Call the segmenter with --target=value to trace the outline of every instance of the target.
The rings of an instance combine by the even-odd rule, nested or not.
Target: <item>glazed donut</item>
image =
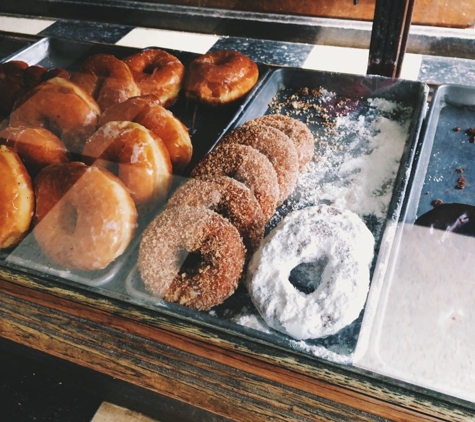
[[[137,217],[137,212],[132,199],[121,181],[108,171],[95,167],[90,167],[78,161],[61,164],[53,164],[43,169],[35,179],[36,210],[33,233],[38,244],[47,257],[54,263],[70,270],[99,270],[105,268],[125,251],[134,234]]]
[[[174,172],[178,174],[188,165],[192,158],[193,148],[188,130],[184,124],[169,110],[162,107],[157,97],[153,95],[145,95],[147,96],[132,97],[122,103],[109,107],[101,116],[99,120],[99,127],[110,121],[132,121],[140,124],[152,131],[161,138],[168,150]]]
[[[33,177],[44,167],[50,164],[57,164],[69,161],[68,153],[64,145],[58,137],[48,130],[43,128],[17,127],[10,127],[10,126],[0,131],[0,143],[14,149],[19,155],[26,167],[31,177]]]
[[[207,310],[221,303],[234,292],[239,282],[244,265],[245,249],[241,238],[236,228],[227,220],[213,211],[201,207],[178,206],[167,209],[156,217],[143,233],[138,256],[138,269],[145,286],[150,293],[171,302],[178,303],[197,310]]]
[[[243,183],[253,192],[261,207],[266,222],[274,215],[279,195],[279,187],[276,173],[271,163],[265,156],[255,149],[247,145],[235,144],[218,144],[218,146],[202,159],[198,163],[191,172],[191,177],[229,176]]]
[[[291,139],[296,146],[300,171],[302,171],[313,158],[315,146],[315,140],[312,133],[306,124],[294,118],[283,115],[274,114],[262,116],[245,123],[245,125],[254,125],[254,124],[270,126],[282,131]]]
[[[29,65],[25,62],[20,60],[14,60],[0,64],[0,91],[2,94],[0,101],[0,113],[7,115],[10,113],[16,100],[22,95],[42,82],[53,77],[58,76],[68,78],[69,74],[66,70],[59,68],[48,69],[43,66],[37,65]]]
[[[236,143],[250,146],[256,149],[267,157],[272,164],[276,172],[279,186],[279,191],[278,206],[290,195],[296,184],[299,173],[297,152],[294,145],[284,133],[274,128],[263,125],[245,125],[233,130],[223,137],[220,142],[223,143]]]
[[[135,82],[134,78],[130,69],[124,62],[113,55],[101,53],[90,56],[71,74],[71,80],[80,86],[96,100],[102,111],[114,104],[122,102],[130,97],[139,95],[140,91]]]
[[[0,64],[0,90],[1,94],[0,99],[0,112],[7,116],[11,111],[16,100],[24,88],[23,76],[25,69],[29,66],[26,62],[19,60],[13,60],[11,61]]]
[[[104,110],[101,115],[98,122],[98,128],[111,121],[134,121],[139,113],[147,106],[153,104],[160,104],[160,100],[155,95],[152,94],[148,95],[142,95],[131,97],[124,101],[113,105]]]
[[[226,176],[218,176],[213,178],[189,179],[177,189],[168,201],[167,208],[183,205],[199,207],[204,207],[213,210],[227,219],[237,228],[242,238],[247,251],[252,253],[259,245],[263,237],[266,222],[259,204],[252,192],[242,183],[236,180]]]
[[[262,317],[269,326],[298,340],[323,337],[334,334],[357,319],[364,305],[369,288],[370,276],[370,266],[373,258],[374,238],[372,234],[360,218],[349,210],[342,211],[332,206],[322,205],[294,211],[287,215],[265,239],[250,261],[246,278],[246,284],[252,300]],[[308,294],[301,291],[291,283],[292,271],[302,265],[307,266],[304,274],[310,274],[311,280],[300,281],[313,281],[321,274],[318,286],[312,285],[316,289]],[[323,271],[316,270],[319,265],[324,267]],[[311,274],[312,268],[316,274]]]
[[[184,86],[186,97],[213,106],[226,104],[236,100],[247,94],[254,86],[258,82],[259,72],[257,64],[250,58],[237,51],[227,50],[219,50],[199,56],[190,63]]]
[[[42,83],[17,100],[10,116],[10,126],[15,127],[27,126],[32,127],[42,127],[48,129],[60,138],[68,150],[76,154],[82,152],[84,142],[95,130],[100,110],[94,99],[77,85],[62,77],[54,77]]]
[[[436,206],[431,210],[423,214],[417,218],[414,224],[444,231],[445,232],[452,232],[466,235],[475,236],[475,206],[461,203],[443,203]]]
[[[41,83],[47,80],[51,79],[55,77],[61,77],[67,79],[70,77],[69,72],[62,68],[55,68],[47,69],[46,67],[39,65],[32,65],[25,69],[23,77],[25,89],[27,91],[35,87]]]
[[[29,230],[34,212],[34,193],[30,177],[26,169],[17,153],[4,145],[0,145],[0,178],[1,182],[0,197],[0,249],[7,248],[17,245],[24,237]]]
[[[165,199],[170,189],[172,178],[172,168],[168,152],[162,141],[152,132],[137,123],[126,121],[121,122],[111,121],[100,128],[86,141],[83,151],[83,159],[88,164],[98,166],[109,170],[116,174],[123,182],[129,191],[139,212],[148,212],[151,207]]]
[[[175,103],[182,86],[185,72],[185,68],[181,61],[173,55],[163,50],[159,49],[150,48],[126,57],[122,60],[130,67],[140,91],[141,95],[153,94],[159,98],[163,107],[169,107]]]

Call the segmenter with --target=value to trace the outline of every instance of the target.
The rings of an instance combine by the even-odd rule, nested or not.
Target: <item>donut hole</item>
[[[289,282],[299,291],[305,294],[311,294],[317,289],[322,279],[323,274],[327,266],[329,261],[328,257],[325,256],[314,262],[302,263],[291,270],[289,277]]]
[[[204,260],[203,256],[199,251],[191,252],[183,250],[179,253],[182,258],[181,261],[182,263],[180,267],[179,273],[182,277],[186,277],[188,279],[192,279],[200,273],[200,269],[204,266]]]
[[[76,228],[78,219],[78,214],[77,209],[70,201],[65,201],[62,205],[60,224],[62,229],[65,233],[72,234],[74,233]]]
[[[157,67],[155,64],[151,63],[152,64],[148,64],[142,69],[142,73],[149,74],[147,75],[152,75]]]

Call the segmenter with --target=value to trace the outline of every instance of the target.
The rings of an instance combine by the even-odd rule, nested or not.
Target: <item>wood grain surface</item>
[[[7,339],[80,365],[228,418],[241,421],[280,420],[370,421],[389,420],[448,420],[455,421],[470,420],[471,412],[469,407],[435,399],[422,391],[415,392],[403,385],[394,384],[369,376],[362,375],[351,369],[293,353],[265,344],[175,318],[153,310],[149,310],[103,297],[93,292],[71,286],[57,284],[46,279],[27,277],[13,271],[0,269],[0,335]]]

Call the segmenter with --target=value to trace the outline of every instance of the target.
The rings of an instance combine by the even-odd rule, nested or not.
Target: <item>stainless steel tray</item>
[[[448,399],[461,399],[475,403],[475,379],[473,375],[473,363],[475,359],[473,336],[475,289],[473,270],[475,239],[471,236],[414,224],[419,217],[432,210],[439,202],[475,205],[475,170],[473,165],[475,157],[475,146],[469,129],[475,126],[475,88],[466,86],[454,85],[441,85],[435,90],[419,147],[404,208],[391,250],[386,274],[377,281],[370,295],[355,356],[355,366],[446,395]],[[467,183],[461,188],[458,178],[462,173]]]
[[[10,32],[0,31],[0,62],[6,61],[10,59],[10,57],[16,54],[21,50],[29,46],[38,41],[41,37],[33,35],[16,34]]]
[[[392,232],[386,230],[387,224],[398,220],[407,188],[420,130],[426,110],[428,87],[421,83],[376,77],[364,77],[291,68],[273,68],[271,73],[230,129],[261,115],[278,112],[289,114],[306,122],[316,137],[316,158],[309,170],[301,175],[301,181],[294,192],[277,211],[267,227],[268,232],[290,211],[314,203],[330,203],[336,198],[319,195],[323,193],[329,194],[332,188],[338,189],[338,193],[349,192],[348,182],[357,174],[341,172],[345,162],[368,159],[373,149],[366,144],[369,138],[388,137],[388,142],[399,142],[397,162],[393,163],[394,172],[388,186],[381,179],[384,203],[376,215],[364,209],[357,210],[376,238],[376,252],[371,273],[384,271],[385,259],[378,259],[382,254],[385,258],[392,241]],[[292,350],[342,363],[350,363],[359,333],[361,318],[335,335],[321,339],[299,342],[268,328],[261,320],[251,301],[245,288],[241,285],[232,297],[208,313],[198,313],[174,304],[164,302],[146,292],[135,266],[126,279],[124,292],[128,299],[145,306],[180,317],[191,319],[241,335],[251,336],[257,339]],[[391,139],[390,133],[380,133],[387,129],[404,127],[404,135]],[[339,162],[334,168],[324,164],[322,160],[330,155]],[[298,101],[305,103],[306,107],[296,106]],[[349,127],[360,127],[352,132],[348,131]],[[313,90],[318,91],[321,95],[312,95]],[[395,108],[390,110],[386,107],[396,104]],[[371,172],[371,167],[362,170]],[[338,134],[339,129],[345,132]]]
[[[296,190],[278,210],[267,227],[268,231],[291,210],[314,203],[331,203],[339,199],[332,194],[332,190],[343,197],[351,191],[350,185],[362,174],[372,176],[375,164],[380,164],[386,155],[380,151],[377,161],[370,155],[378,149],[371,142],[380,142],[383,147],[397,145],[396,155],[391,156],[393,173],[389,180],[376,180],[375,197],[382,198],[381,206],[353,210],[359,213],[375,236],[377,246],[371,274],[384,272],[386,251],[392,242],[392,233],[387,228],[388,224],[398,220],[407,188],[420,130],[426,109],[428,87],[422,83],[376,77],[368,77],[291,68],[280,68],[260,65],[261,79],[253,91],[243,101],[221,110],[191,106],[181,97],[172,111],[190,128],[196,155],[190,167],[213,148],[223,134],[246,121],[258,116],[277,111],[290,114],[306,122],[317,139],[315,159],[308,172],[302,174],[304,183],[299,183]],[[146,292],[135,267],[137,248],[141,229],[125,254],[103,272],[65,272],[46,263],[30,238],[10,254],[0,255],[0,265],[54,279],[59,283],[76,283],[90,290],[201,325],[223,330],[237,336],[243,336],[300,353],[343,363],[350,363],[360,331],[361,317],[336,335],[314,340],[298,342],[282,334],[272,331],[262,323],[243,285],[239,286],[235,294],[209,312],[199,312],[154,298]],[[78,43],[55,38],[46,38],[12,57],[48,67],[62,67],[71,70],[87,56],[96,52],[108,52],[122,57],[138,50],[123,47],[91,43]],[[186,63],[197,55],[169,50]],[[357,171],[343,172],[347,162],[360,164]],[[336,160],[336,166],[328,166],[329,157]],[[296,101],[307,103],[305,107],[298,107]],[[393,136],[392,130],[398,130],[398,136]],[[358,187],[364,187],[365,183],[357,183]]]

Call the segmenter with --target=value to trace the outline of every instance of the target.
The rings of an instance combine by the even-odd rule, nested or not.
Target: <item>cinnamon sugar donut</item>
[[[137,123],[126,121],[119,122],[111,121],[100,128],[86,141],[83,151],[83,158],[86,163],[108,169],[117,174],[128,189],[139,211],[147,212],[152,207],[165,199],[171,186],[172,176],[172,169],[169,154],[163,142],[152,132]]]
[[[132,121],[140,124],[152,131],[161,138],[168,150],[172,164],[174,172],[181,173],[191,160],[193,151],[191,139],[187,128],[171,111],[161,106],[160,101],[155,95],[146,95],[144,96],[132,97],[122,103],[109,107],[101,116],[99,123],[99,127],[110,121]]]
[[[139,95],[140,91],[136,84],[131,71],[127,65],[121,60],[111,54],[100,53],[88,57],[71,75],[71,80],[80,86],[94,98],[97,102],[102,111],[114,104],[122,102],[130,97]]]
[[[208,208],[223,216],[231,222],[238,230],[243,239],[247,251],[252,253],[258,246],[263,237],[266,222],[259,204],[252,192],[242,183],[236,180],[226,176],[211,177],[198,179],[189,179],[176,190],[167,203],[167,208],[183,205]]]
[[[48,129],[60,138],[68,150],[74,153],[80,153],[87,138],[95,131],[98,117],[100,113],[99,107],[93,98],[77,85],[67,79],[57,76],[42,83],[17,100],[10,116],[10,125],[14,127],[28,126],[33,127],[42,127]]]
[[[252,147],[246,145],[236,144],[217,144],[219,145],[200,161],[191,172],[191,177],[210,176],[229,176],[245,184],[254,194],[260,205],[267,222],[274,214],[279,196],[279,187],[276,173],[270,161],[261,153]]]
[[[137,212],[132,199],[122,182],[108,171],[95,167],[90,167],[78,161],[62,164],[53,164],[43,169],[35,179],[36,209],[33,232],[37,242],[47,257],[53,262],[67,269],[98,270],[106,267],[126,250],[134,234],[137,218]]]
[[[185,67],[177,57],[161,49],[149,48],[122,59],[131,69],[140,91],[141,95],[154,94],[159,98],[162,106],[169,107],[175,103],[182,85],[185,72]]]
[[[168,301],[178,303],[197,310],[207,310],[221,303],[234,292],[239,282],[244,265],[245,249],[241,238],[236,228],[222,216],[205,208],[185,206],[170,207],[156,217],[144,232],[139,248],[138,269],[147,290],[152,294]]]
[[[315,140],[312,133],[306,124],[294,118],[288,116],[275,114],[273,115],[265,115],[245,123],[245,125],[250,124],[254,124],[270,126],[282,131],[288,136],[295,145],[297,150],[299,166],[299,170],[303,171],[306,166],[311,160],[314,154],[314,146]]]
[[[65,146],[58,137],[48,130],[43,128],[15,127],[10,126],[0,131],[0,144],[8,146],[16,151],[22,160],[31,176],[33,177],[44,167],[50,164],[54,164],[63,163],[69,161],[68,153]]]
[[[30,177],[26,169],[17,153],[4,145],[0,145],[0,178],[1,182],[0,195],[0,249],[14,246],[20,242],[24,237],[29,229],[34,212],[34,193]]]
[[[190,63],[184,86],[186,97],[213,106],[226,104],[236,100],[244,96],[251,90],[258,81],[259,71],[256,63],[247,56],[237,51],[227,50],[219,50],[199,56]]]
[[[274,128],[263,125],[244,125],[230,132],[222,138],[221,143],[235,143],[248,145],[256,149],[267,157],[272,164],[277,174],[280,195],[277,204],[281,204],[290,194],[296,185],[299,172],[298,169],[298,160],[296,148],[290,139],[282,132]]]

